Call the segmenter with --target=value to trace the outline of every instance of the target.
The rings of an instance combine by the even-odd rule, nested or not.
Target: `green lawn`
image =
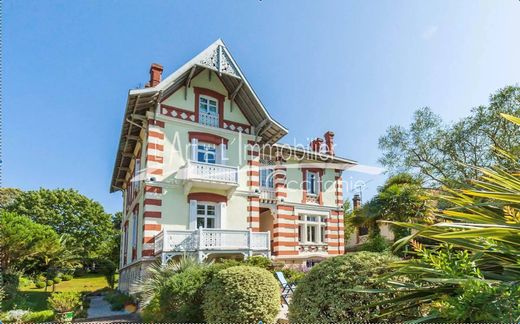
[[[32,285],[30,286],[21,288],[19,296],[16,301],[10,301],[18,306],[16,307],[19,308],[28,309],[34,311],[39,311],[48,309],[47,304],[47,299],[50,295],[52,291],[52,286],[48,288],[46,293],[45,288],[39,289]],[[104,276],[97,274],[88,274],[81,277],[66,281],[61,282],[55,285],[55,292],[77,291],[78,292],[92,292],[109,286],[108,285]],[[6,304],[10,303],[6,300]]]

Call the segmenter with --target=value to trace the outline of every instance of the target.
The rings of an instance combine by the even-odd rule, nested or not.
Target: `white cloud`
[[[433,26],[429,26],[426,30],[424,30],[421,36],[423,39],[427,40],[432,38],[436,33],[438,29],[438,26],[435,25],[431,25]]]

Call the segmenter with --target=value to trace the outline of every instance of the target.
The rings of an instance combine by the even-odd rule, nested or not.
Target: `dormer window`
[[[208,126],[219,127],[218,103],[217,99],[207,96],[199,96],[199,122]]]
[[[200,98],[199,104],[199,108],[201,112],[213,114],[217,114],[218,108],[217,100],[210,97],[202,96]]]

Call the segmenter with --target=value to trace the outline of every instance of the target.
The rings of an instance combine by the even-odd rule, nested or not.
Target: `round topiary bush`
[[[63,279],[59,277],[55,277],[54,279],[53,277],[53,282],[56,284],[60,283],[62,280]]]
[[[376,307],[366,308],[359,308],[381,300],[383,296],[370,293],[348,291],[354,288],[369,289],[378,289],[385,288],[385,283],[378,281],[378,276],[390,271],[389,264],[400,259],[388,254],[369,252],[358,252],[330,258],[313,267],[309,273],[299,282],[293,295],[289,308],[289,322],[305,322],[309,323],[326,322],[367,322],[379,313]]]
[[[46,283],[47,286],[52,286],[54,283],[54,281],[52,280],[47,280]]]
[[[62,277],[62,280],[65,281],[69,281],[74,278],[73,277],[73,276],[68,274],[64,274]]]
[[[262,321],[266,323],[274,322],[275,318],[279,311],[280,307],[280,290],[277,282],[274,277],[269,271],[257,267],[245,266],[236,266],[218,272],[208,286],[205,292],[203,307],[205,320],[208,322],[226,322],[231,323],[246,322],[250,323]]]
[[[36,287],[39,288],[44,288],[46,286],[46,282],[44,281],[36,281],[35,284]]]

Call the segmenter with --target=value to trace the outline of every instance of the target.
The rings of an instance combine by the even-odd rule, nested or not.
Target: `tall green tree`
[[[431,320],[447,322],[518,322],[520,318],[520,174],[502,166],[478,168],[480,176],[471,182],[471,187],[464,189],[447,189],[440,198],[448,200],[453,207],[442,211],[438,216],[439,222],[428,224],[393,222],[394,225],[414,229],[415,233],[396,242],[395,249],[411,241],[418,257],[396,264],[392,291],[401,293],[399,298],[383,301],[386,308],[383,313],[388,317],[404,308],[420,307],[424,316],[420,320]],[[497,148],[497,154],[506,159],[518,170],[520,155]],[[436,243],[422,246],[413,239],[422,238]],[[513,121],[520,130],[520,118],[504,115],[505,119]]]
[[[0,266],[2,270],[7,272],[21,269],[24,263],[33,260],[44,259],[50,256],[53,250],[62,248],[58,234],[49,226],[36,223],[27,217],[4,211],[0,211]]]
[[[109,254],[112,248],[110,243],[114,232],[111,215],[106,213],[100,204],[84,196],[72,189],[57,189],[53,190],[39,189],[40,190],[23,192],[16,199],[7,209],[20,215],[26,216],[38,223],[48,225],[54,229],[59,235],[63,235],[68,248],[75,251],[84,258],[97,258],[103,255]]]
[[[520,115],[520,86],[507,86],[490,96],[489,104],[473,108],[470,115],[452,124],[444,123],[442,119],[428,108],[419,109],[414,114],[412,122],[408,127],[396,126],[391,126],[379,140],[379,148],[384,152],[379,162],[393,174],[404,172],[410,172],[419,174],[432,186],[437,187],[441,185],[453,187],[462,187],[467,186],[470,179],[474,179],[481,175],[478,169],[473,167],[488,167],[499,165],[509,168],[511,164],[508,160],[494,154],[490,148],[494,147],[514,153],[520,152],[520,130],[498,116],[502,113],[513,115]]]
[[[402,222],[410,222],[414,221],[425,222],[431,215],[432,208],[427,193],[422,187],[422,183],[418,178],[406,173],[401,173],[388,178],[386,182],[378,188],[377,194],[357,211],[347,218],[347,222],[354,226],[364,226],[368,227],[372,237],[379,234],[379,227],[378,222],[382,220],[386,220]],[[409,234],[409,230],[396,226],[391,227],[396,239],[398,239]]]
[[[17,197],[21,195],[23,191],[19,189],[15,188],[0,188],[0,209],[4,209],[8,207],[13,204],[16,200]]]

